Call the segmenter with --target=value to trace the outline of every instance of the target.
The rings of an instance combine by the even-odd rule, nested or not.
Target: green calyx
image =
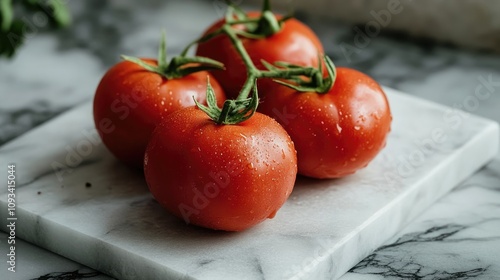
[[[231,125],[237,124],[245,121],[252,117],[256,110],[259,102],[257,88],[255,84],[252,97],[240,100],[226,100],[222,108],[218,107],[214,91],[211,85],[208,76],[207,78],[207,106],[205,106],[193,98],[198,108],[206,113],[212,120],[218,124]]]
[[[186,54],[192,46],[206,42],[218,36],[227,36],[245,66],[247,73],[247,78],[240,91],[236,100],[226,100],[222,109],[217,106],[213,89],[208,83],[207,90],[207,107],[197,102],[197,106],[203,111],[215,122],[219,124],[238,124],[250,118],[255,112],[258,106],[257,80],[261,78],[270,78],[277,82],[300,92],[315,92],[321,94],[328,93],[335,83],[336,73],[335,67],[331,59],[324,55],[318,55],[319,67],[305,67],[284,62],[273,62],[261,61],[265,68],[264,70],[258,69],[244,46],[242,37],[258,40],[262,40],[274,32],[279,32],[283,23],[288,17],[278,20],[270,10],[269,1],[265,1],[261,18],[248,18],[245,12],[227,0],[229,6],[225,23],[219,28],[188,45],[182,54]],[[323,61],[327,68],[328,75],[324,78],[323,71]],[[244,30],[234,28],[235,25],[246,25]],[[269,29],[274,31],[268,33]]]
[[[325,94],[329,92],[335,83],[336,77],[336,71],[334,63],[332,61],[328,56],[324,55],[323,60],[326,66],[328,75],[324,78],[323,73],[323,68],[321,58],[318,57],[318,68],[309,68],[310,72],[302,76],[291,75],[291,77],[285,78],[283,79],[287,81],[277,80],[273,80],[276,82],[300,92],[313,92],[321,94]],[[264,66],[271,71],[278,69],[276,66],[286,69],[305,69],[304,67],[283,62],[277,62],[275,66],[268,63],[263,62]]]
[[[245,26],[244,30],[237,32],[239,36],[245,37],[251,39],[262,39],[274,35],[282,30],[284,22],[293,16],[288,16],[278,19],[274,13],[271,10],[270,0],[264,0],[261,12],[260,17],[256,18],[249,18],[245,12],[231,1],[227,0],[228,8],[225,18],[226,24],[233,25],[243,25]]]
[[[157,66],[152,65],[138,58],[124,55],[120,56],[125,60],[132,62],[151,72],[156,73],[168,79],[180,78],[196,72],[211,70],[215,69],[222,70],[224,69],[224,64],[209,58],[196,56],[194,57],[187,57],[184,53],[171,59],[169,63],[167,60],[167,52],[165,34],[163,33],[159,48]]]

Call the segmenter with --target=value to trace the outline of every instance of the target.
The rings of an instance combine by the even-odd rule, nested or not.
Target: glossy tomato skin
[[[284,203],[292,191],[297,174],[296,155],[293,143],[284,129],[270,117],[257,113],[250,119],[237,125],[218,125],[211,121],[204,112],[194,107],[177,111],[166,118],[154,132],[146,152],[144,169],[149,188],[156,200],[165,208],[188,223],[212,229],[230,231],[241,231],[272,217]]]
[[[290,135],[297,149],[299,174],[317,178],[338,178],[351,174],[364,167],[376,156],[385,145],[387,136],[390,130],[392,118],[388,101],[380,85],[368,76],[353,69],[345,68],[337,68],[337,76],[335,84],[327,94],[309,93],[300,93],[278,84],[266,89],[268,93],[263,99],[259,107],[259,111],[276,119]]]
[[[318,67],[318,55],[323,53],[323,47],[319,39],[311,29],[296,19],[290,19],[285,22],[281,31],[273,35],[263,39],[250,39],[240,37],[244,46],[256,67],[262,70],[267,69],[262,65],[261,59],[271,63],[282,61],[304,66]],[[211,58],[221,62],[225,65],[226,70],[217,70],[212,73],[223,87],[229,98],[236,98],[242,87],[247,77],[247,72],[244,64],[240,56],[232,45],[227,36],[221,35],[199,45],[197,49],[197,55]],[[204,34],[210,33],[222,26],[226,21],[221,19],[210,27]],[[248,14],[250,18],[255,18],[259,16],[260,12],[252,12]],[[263,79],[258,81],[259,85],[273,82],[269,79]],[[234,28],[243,29],[243,26],[237,26]]]
[[[171,113],[182,108],[194,105],[193,96],[201,103],[206,103],[206,89],[208,72],[199,72],[180,78],[168,80],[158,74],[150,72],[132,62],[122,61],[111,68],[103,77],[96,91],[93,110],[95,125],[103,142],[112,153],[119,159],[130,166],[142,169],[145,150],[151,134],[158,122]],[[225,99],[224,91],[213,77],[210,81],[214,89],[218,102],[222,105]],[[156,67],[157,61],[149,59],[143,60]]]

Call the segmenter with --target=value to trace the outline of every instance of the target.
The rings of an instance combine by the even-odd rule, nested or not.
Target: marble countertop
[[[188,4],[180,1],[143,1],[139,10],[133,1],[90,1],[70,2],[76,20],[72,28],[53,34],[43,33],[41,25],[27,39],[27,43],[12,61],[0,60],[0,145],[76,106],[92,99],[96,85],[107,68],[118,61],[118,54],[155,56],[159,35],[162,28],[167,32],[170,54],[176,54],[211,22],[223,13],[218,1],[193,1]],[[500,256],[500,154],[495,159],[427,210],[402,231],[357,265],[341,279],[417,278],[434,279],[492,279],[500,275],[500,265],[497,260]],[[301,16],[318,33],[328,53],[338,66],[346,66],[358,69],[372,76],[382,84],[416,96],[495,120],[500,122],[500,56],[457,49],[424,41],[414,41],[391,34],[381,34],[362,41],[353,27]],[[9,279],[45,279],[67,275],[103,279],[108,277],[69,260],[22,241],[18,246],[18,272],[8,275]],[[1,232],[0,246],[2,253],[7,250],[6,234]],[[188,11],[196,16],[196,20],[186,20],[186,15],[178,11]],[[6,255],[2,254],[2,260],[6,260]]]

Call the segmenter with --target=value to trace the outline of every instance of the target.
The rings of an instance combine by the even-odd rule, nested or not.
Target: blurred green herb
[[[67,0],[0,0],[0,56],[12,57],[15,53],[16,49],[30,36],[32,36],[43,28],[50,27],[67,27],[71,22],[71,17],[66,5]]]

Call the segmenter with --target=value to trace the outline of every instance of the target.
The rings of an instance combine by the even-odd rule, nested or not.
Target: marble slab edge
[[[498,150],[499,136],[498,124],[489,121],[487,126],[433,170],[384,207],[380,209],[348,236],[334,246],[325,249],[316,259],[317,260],[290,279],[303,279],[338,278],[372,251],[398,232],[401,228],[454,187],[494,157]],[[155,265],[155,271],[148,272],[147,265],[129,268],[130,278],[123,274],[124,269],[118,269],[128,263],[148,263],[130,252],[121,252],[123,248],[109,248],[110,244],[104,244],[104,240],[99,240],[96,244],[83,249],[76,245],[81,242],[88,244],[93,237],[80,233],[76,238],[73,234],[71,240],[64,237],[58,240],[36,240],[37,234],[21,234],[36,231],[44,231],[44,236],[65,236],[64,232],[73,231],[69,227],[54,222],[37,215],[20,209],[18,215],[24,219],[23,225],[37,225],[32,228],[25,228],[19,231],[21,238],[69,258],[80,262],[91,267],[117,277],[132,279],[136,275],[141,275],[146,278],[159,277],[167,275],[184,279],[192,278],[179,272],[165,267],[160,272]],[[95,254],[103,251],[99,247],[120,255],[120,261],[101,262],[102,258]],[[436,185],[441,185],[438,192],[425,192]],[[82,254],[96,255],[93,258],[81,258]],[[411,210],[401,211],[409,204],[414,204]],[[67,245],[71,249],[59,250],[61,244]],[[443,168],[451,162],[455,162],[452,168]],[[1,208],[7,207],[4,201],[0,201]],[[48,123],[34,130],[42,130]],[[6,219],[6,214],[2,211],[2,219]],[[64,118],[71,111],[59,117]],[[51,246],[57,243],[59,246]]]
[[[365,250],[356,245],[370,243],[372,248],[377,248],[381,246],[389,239],[396,235],[400,230],[442,197],[494,158],[498,152],[499,134],[498,124],[492,122],[489,126],[445,161],[457,161],[457,168],[442,168],[447,162],[444,162],[437,168],[394,200],[378,211],[368,220],[359,227],[354,234],[359,235],[355,238],[346,238],[344,243],[339,245],[338,251],[326,265],[339,267],[338,272],[333,275],[333,279],[339,278],[372,252]],[[353,259],[344,257],[354,251],[359,252],[358,256]],[[438,192],[427,191],[437,185],[442,185]],[[405,213],[406,205],[413,205],[412,209]],[[484,147],[479,152],[472,147]]]

